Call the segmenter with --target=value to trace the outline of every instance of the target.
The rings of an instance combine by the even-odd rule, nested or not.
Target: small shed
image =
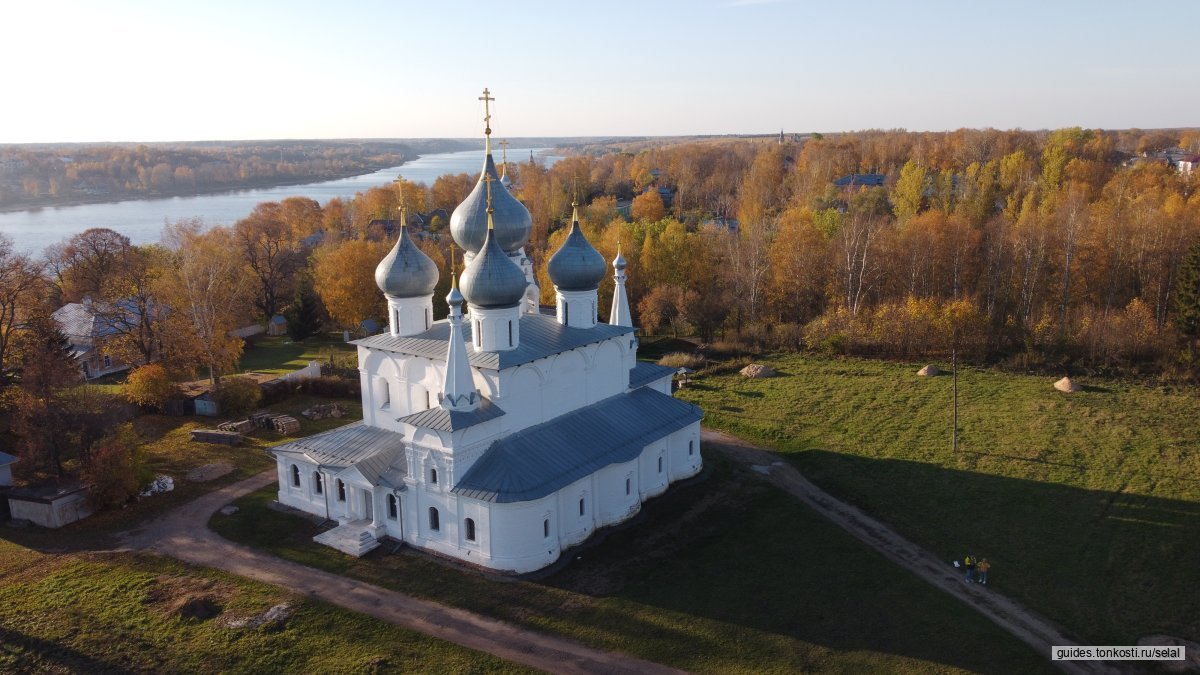
[[[217,401],[211,392],[206,392],[194,398],[194,406],[196,415],[213,417],[218,415],[219,409]]]
[[[6,493],[11,517],[15,520],[19,518],[47,528],[58,528],[89,516],[94,512],[87,500],[86,490],[79,482],[65,484],[48,484],[11,489]]]
[[[10,454],[0,451],[0,487],[10,486],[13,485],[12,469],[11,465],[17,462],[18,458]]]
[[[277,314],[271,318],[268,324],[267,331],[268,335],[273,336],[280,336],[286,334],[287,330],[287,319],[282,315]]]

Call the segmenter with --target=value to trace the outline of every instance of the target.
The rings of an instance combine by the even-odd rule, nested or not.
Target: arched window
[[[564,309],[564,319],[563,323],[569,326],[569,303],[564,301],[563,305]]]
[[[323,494],[323,475],[319,472],[313,472],[313,489],[316,494]]]
[[[295,487],[300,487],[301,483],[301,479],[300,470],[298,466],[293,464],[291,467],[292,473],[292,485]]]
[[[631,491],[631,480],[627,477],[625,480],[625,493],[627,496],[630,495]]]
[[[440,519],[438,510],[433,507],[429,507],[429,526],[432,531],[440,531]]]
[[[585,498],[580,498],[579,503],[579,515],[584,517],[585,513]]]
[[[475,525],[474,519],[468,518],[464,520],[465,537],[467,541],[475,541],[476,538]]]
[[[378,408],[382,410],[390,409],[390,383],[385,377],[380,377],[377,381],[377,394]]]
[[[388,494],[387,507],[388,518],[394,520],[398,519],[398,504],[396,496],[393,494]]]
[[[346,502],[346,488],[344,483],[341,479],[337,479],[337,500],[342,502]]]
[[[543,532],[545,538],[549,538],[550,534],[550,524],[548,519],[545,519],[543,523]]]
[[[694,440],[689,440],[689,446],[688,455],[691,456],[694,454]]]
[[[663,459],[660,455],[660,457],[658,457],[658,472],[661,473],[663,472]]]
[[[430,468],[430,483],[435,485],[438,484],[438,474],[436,468]]]

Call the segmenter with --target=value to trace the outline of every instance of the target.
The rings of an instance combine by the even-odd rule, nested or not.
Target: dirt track
[[[1011,599],[978,585],[965,583],[963,577],[948,563],[904,538],[884,524],[852,506],[834,498],[809,481],[796,469],[771,452],[719,431],[702,429],[701,438],[706,447],[717,450],[743,465],[769,467],[763,478],[789,493],[857,538],[937,588],[956,597],[1048,658],[1052,644],[1063,646],[1077,644],[1049,621]],[[1060,661],[1055,663],[1070,674],[1117,673],[1122,671],[1100,662]]]
[[[277,558],[224,539],[208,529],[207,522],[216,510],[237,498],[274,483],[278,473],[273,469],[200,497],[123,536],[124,547],[155,552],[198,565],[225,570],[236,575],[281,587],[413,630],[524,665],[556,673],[677,673],[681,671],[622,654],[595,649],[578,643],[414,597]]]

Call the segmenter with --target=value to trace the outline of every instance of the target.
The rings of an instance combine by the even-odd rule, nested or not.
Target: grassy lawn
[[[706,377],[679,394],[706,409],[705,423],[776,448],[816,483],[896,527],[902,533],[949,560],[968,552],[991,559],[993,586],[1063,624],[1087,644],[1133,644],[1139,636],[1158,633],[1200,640],[1200,463],[1200,392],[1168,391],[1122,382],[1096,381],[1083,392],[1067,396],[1051,389],[1052,377],[1015,375],[969,368],[959,372],[959,451],[951,450],[951,377],[918,378],[918,365],[850,359],[836,360],[789,355],[763,360],[779,371],[777,379],[751,380],[733,375]]]
[[[193,568],[155,556],[127,554],[87,554],[48,556],[0,540],[0,672],[347,672],[419,672],[464,673],[528,672],[503,661],[267,585],[250,582],[223,573]],[[287,603],[296,611],[283,625],[233,628],[229,621],[257,616],[278,603]],[[187,600],[211,601],[219,615],[203,619],[184,607]]]
[[[284,558],[606,648],[697,672],[750,673],[816,671],[849,672],[1051,672],[1049,662],[961,603],[928,586],[746,470],[706,452],[712,475],[649,502],[633,525],[614,532],[559,571],[538,582],[500,578],[437,561],[407,548],[393,554],[387,545],[358,560],[310,541],[318,530],[308,520],[268,509],[276,490],[272,487],[239,500],[240,511],[232,516],[215,515],[209,525],[228,538],[258,546]]]
[[[163,474],[173,477],[175,489],[171,492],[142,499],[122,509],[104,511],[55,531],[35,527],[24,530],[0,528],[0,540],[7,539],[41,550],[61,550],[67,548],[106,548],[114,544],[113,535],[137,523],[221,486],[243,479],[275,466],[274,460],[265,449],[292,439],[327,430],[361,418],[361,403],[354,401],[297,395],[265,408],[289,414],[301,421],[301,431],[296,437],[286,437],[272,430],[255,430],[239,447],[190,441],[190,430],[215,427],[220,418],[176,417],[161,415],[144,415],[133,420],[133,427],[141,441],[141,457],[147,469],[156,475]],[[348,411],[347,417],[310,421],[299,414],[315,403],[336,402]],[[223,477],[203,482],[188,481],[185,477],[190,470],[209,464],[231,464],[235,469]]]
[[[338,364],[356,367],[356,348],[342,341],[342,334],[329,333],[311,337],[301,342],[293,342],[288,336],[263,336],[255,339],[254,344],[246,346],[238,366],[238,372],[257,372],[282,374],[300,369],[308,365],[308,361],[317,360],[328,362],[332,360]]]

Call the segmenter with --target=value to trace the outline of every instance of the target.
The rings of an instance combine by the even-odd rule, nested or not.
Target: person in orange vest
[[[979,576],[979,582],[985,586],[987,583],[987,578],[990,567],[990,562],[985,558],[980,561],[977,565]]]

